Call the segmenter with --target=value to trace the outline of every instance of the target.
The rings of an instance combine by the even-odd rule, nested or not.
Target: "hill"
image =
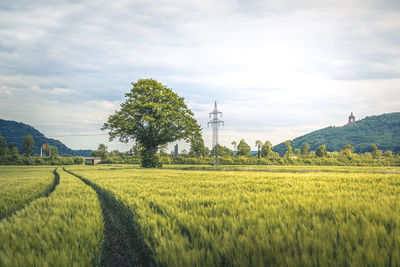
[[[13,142],[18,148],[21,154],[22,152],[22,147],[23,139],[26,134],[31,134],[35,141],[35,146],[37,147],[34,152],[34,154],[39,154],[41,144],[48,143],[52,146],[56,146],[60,155],[85,156],[90,156],[92,150],[73,150],[68,147],[58,140],[46,137],[40,132],[31,126],[20,122],[11,121],[0,119],[0,133],[5,139],[7,143]]]
[[[330,126],[296,138],[291,142],[293,149],[300,148],[305,142],[309,143],[311,150],[315,150],[324,143],[328,151],[340,151],[344,148],[346,144],[350,144],[355,147],[355,152],[362,153],[370,151],[370,144],[376,144],[382,151],[391,150],[394,152],[400,152],[400,112],[396,112],[374,116],[370,116],[356,122],[356,126],[350,126],[346,125],[341,127]],[[282,155],[286,152],[286,145],[281,143],[273,148],[274,150]]]

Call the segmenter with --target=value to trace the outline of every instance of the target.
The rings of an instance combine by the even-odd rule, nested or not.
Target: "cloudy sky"
[[[115,111],[124,100],[124,95],[139,78],[154,78],[184,97],[186,102],[203,128],[203,136],[207,145],[211,146],[211,129],[207,128],[208,115],[216,99],[226,125],[220,130],[220,143],[229,146],[232,141],[244,138],[254,147],[255,140],[269,140],[276,144],[320,128],[332,125],[342,126],[352,110],[358,120],[371,115],[400,111],[400,0],[341,0],[323,1],[319,0],[247,1],[228,0],[94,1],[13,0],[0,2],[0,118],[19,121],[32,125],[47,136],[54,136],[73,149],[95,149],[100,142],[107,143],[108,137],[100,129],[108,116]],[[114,142],[108,144],[109,148],[126,150],[129,146]]]

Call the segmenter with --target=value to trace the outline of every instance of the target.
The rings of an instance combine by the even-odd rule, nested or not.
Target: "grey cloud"
[[[330,92],[355,81],[367,83],[371,80],[399,78],[400,46],[400,1],[323,1],[309,0],[300,2],[295,0],[275,1],[153,1],[28,1],[16,0],[0,2],[0,92],[12,92],[0,101],[0,112],[5,112],[2,101],[23,102],[37,108],[33,101],[59,101],[53,107],[75,112],[67,107],[85,105],[91,101],[102,101],[121,102],[131,83],[142,77],[158,79],[186,98],[203,124],[207,122],[208,110],[207,105],[216,100],[227,105],[226,118],[236,132],[246,127],[255,128],[259,125],[279,131],[282,126],[318,125],[323,120],[341,120],[341,114],[353,105],[361,106],[372,98],[368,95],[357,102],[342,99],[348,97],[347,90],[341,90],[340,96]],[[290,83],[292,73],[299,76],[309,74],[338,82],[326,90],[319,80],[310,85],[320,89],[307,90],[302,84]],[[43,121],[42,112],[27,114],[18,105],[13,108],[14,117]],[[280,85],[273,82],[275,71],[280,68],[288,73]],[[389,99],[383,98],[374,110],[381,111]],[[252,123],[244,123],[253,112],[257,113]],[[241,106],[245,106],[242,118],[235,114]],[[285,54],[299,56],[298,62]],[[388,92],[389,85],[385,84],[381,92]],[[41,89],[34,93],[31,87],[36,86]],[[363,91],[364,84],[353,90]],[[325,93],[330,101],[323,102]],[[391,103],[390,107],[395,108],[396,104]]]

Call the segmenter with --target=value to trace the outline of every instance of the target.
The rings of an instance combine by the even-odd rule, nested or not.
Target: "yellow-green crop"
[[[96,264],[99,260],[103,235],[103,221],[100,206],[95,191],[77,178],[58,169],[60,176],[60,183],[49,197],[44,197],[33,201],[22,209],[12,216],[4,219],[0,223],[0,266],[90,266]]]
[[[127,169],[107,167],[92,168],[76,167],[67,168],[82,176],[101,187],[114,193],[119,200],[129,206],[141,230],[147,244],[154,252],[156,263],[161,266],[269,266],[400,266],[400,178],[398,174],[336,172],[315,172],[305,173],[200,171]]]
[[[4,166],[0,166],[0,219],[10,215],[16,210],[22,208],[25,204],[42,195],[51,187],[54,182],[54,175],[53,173],[54,167],[38,167]]]

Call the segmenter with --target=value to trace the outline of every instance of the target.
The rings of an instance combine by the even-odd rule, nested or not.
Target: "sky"
[[[182,96],[202,127],[206,146],[211,147],[212,130],[206,126],[215,100],[226,124],[219,130],[220,144],[231,147],[231,142],[244,138],[255,150],[255,140],[270,140],[274,145],[324,127],[344,125],[352,111],[358,120],[368,116],[400,111],[400,0],[324,0],[240,1],[229,0],[93,1],[14,0],[0,2],[0,118],[29,124],[48,136],[58,139],[73,149],[96,149],[99,143],[104,143],[111,149],[128,150],[133,144],[122,144],[116,141],[108,142],[107,132],[99,130],[107,118],[117,110],[135,81],[142,78],[153,78]],[[188,147],[181,141],[180,149]]]

